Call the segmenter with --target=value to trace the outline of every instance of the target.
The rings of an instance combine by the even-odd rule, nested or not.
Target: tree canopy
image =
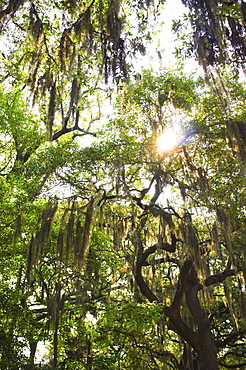
[[[176,49],[177,67],[142,68],[141,73],[134,67],[140,55],[155,36],[153,21],[171,16],[165,12],[165,2],[145,1],[37,1],[10,0],[0,2],[0,36],[3,47],[0,60],[0,148],[0,209],[0,370],[83,369],[195,370],[246,369],[245,343],[246,331],[246,246],[245,242],[246,226],[245,168],[246,164],[245,55],[245,5],[243,1],[182,1],[188,11],[182,18],[173,22],[173,32],[183,50]],[[192,56],[204,67],[204,76],[185,73],[181,67]]]

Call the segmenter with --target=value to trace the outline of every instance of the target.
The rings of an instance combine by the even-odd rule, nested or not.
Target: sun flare
[[[175,131],[170,129],[161,134],[158,140],[158,146],[159,150],[163,152],[172,150],[178,143],[178,137]]]

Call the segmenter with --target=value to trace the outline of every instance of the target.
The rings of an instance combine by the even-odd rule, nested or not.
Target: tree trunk
[[[35,341],[30,341],[29,343],[30,347],[30,351],[29,364],[29,369],[34,369],[35,367],[35,363],[34,365],[35,360],[35,356],[37,348],[37,343],[39,342]]]
[[[218,370],[217,351],[214,339],[212,334],[209,320],[207,314],[201,306],[198,297],[198,291],[202,288],[198,278],[192,261],[187,260],[181,268],[179,280],[175,296],[171,305],[164,308],[164,312],[170,321],[170,329],[174,330],[179,335],[191,346],[198,356],[200,364],[200,370]],[[154,245],[144,252],[137,264],[136,275],[136,281],[139,286],[141,293],[152,302],[157,299],[143,278],[141,269],[148,256],[155,251]],[[184,322],[181,315],[181,307],[183,303],[184,294],[186,299],[186,303],[192,317],[197,330],[195,331]]]
[[[195,349],[198,354],[201,365],[201,370],[214,370],[218,369],[217,355],[217,351],[214,338],[212,334],[209,320],[207,315],[205,311],[201,306],[197,295],[200,288],[200,283],[193,265],[188,276],[185,292],[186,302],[189,310],[198,329],[197,332],[199,340],[197,348]]]

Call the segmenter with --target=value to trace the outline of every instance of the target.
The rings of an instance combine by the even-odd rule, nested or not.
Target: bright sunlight
[[[160,136],[158,140],[158,149],[163,152],[172,150],[178,143],[179,142],[179,138],[175,130],[170,128],[170,129],[165,130]]]

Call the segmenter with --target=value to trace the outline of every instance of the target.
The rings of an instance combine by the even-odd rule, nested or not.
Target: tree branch
[[[145,281],[142,275],[142,267],[145,263],[146,262],[146,258],[157,250],[157,245],[153,245],[155,246],[150,247],[145,251],[137,262],[136,269],[136,273],[135,278],[138,285],[142,294],[151,302],[155,301],[159,301],[158,300],[157,296],[153,293]]]
[[[219,274],[209,276],[204,282],[204,285],[207,287],[214,284],[222,283],[227,277],[234,276],[236,275],[236,271],[235,270],[230,268],[231,266],[231,261],[229,257],[225,270],[221,273],[217,273]],[[202,286],[199,288],[202,289]]]
[[[52,141],[54,141],[58,139],[59,137],[63,135],[77,130],[81,132],[81,134],[74,135],[74,137],[77,136],[91,135],[95,137],[96,137],[96,133],[90,132],[86,130],[80,128],[76,126],[70,128],[64,127],[60,130],[53,134],[52,139]]]
[[[180,310],[181,302],[182,304],[183,295],[185,291],[186,284],[190,270],[193,264],[191,260],[186,260],[180,271],[180,275],[176,291],[173,301],[170,307],[173,312],[177,312]]]

